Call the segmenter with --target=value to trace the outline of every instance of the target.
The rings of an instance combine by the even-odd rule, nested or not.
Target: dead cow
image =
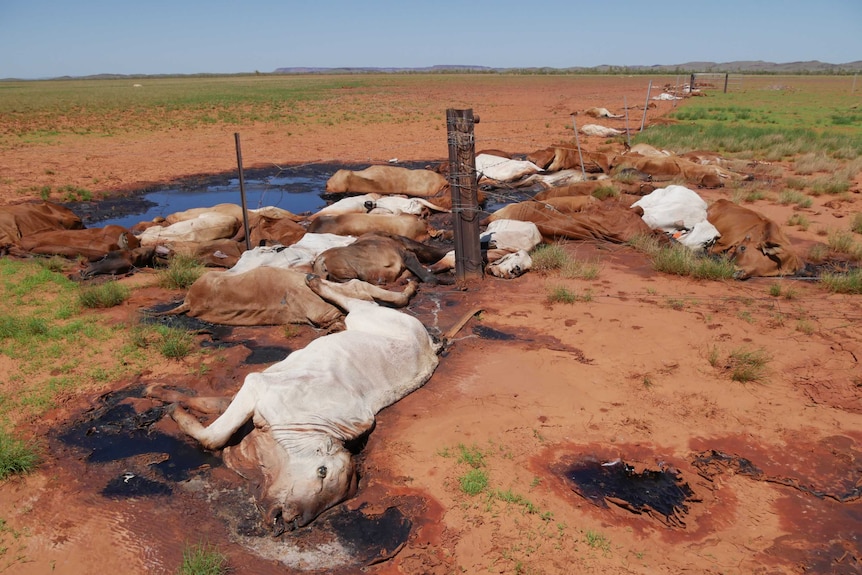
[[[344,294],[343,287],[311,276],[307,281],[310,290],[344,309],[346,330],[321,337],[262,372],[250,374],[222,414],[205,428],[197,418],[175,404],[171,412],[180,429],[197,440],[203,447],[214,450],[224,448],[225,461],[257,487],[256,498],[265,512],[265,521],[275,535],[309,524],[322,512],[356,493],[359,482],[352,456],[344,444],[372,430],[377,413],[423,385],[436,370],[441,345],[432,340],[423,324],[413,316]],[[161,386],[149,386],[148,394],[173,403],[184,397]],[[194,398],[186,404],[193,408],[218,409],[220,402],[211,398]],[[233,435],[250,420],[255,426],[236,446],[225,447]]]
[[[375,165],[363,170],[355,171],[343,169],[336,172],[326,183],[326,193],[358,193],[401,194],[418,197],[429,197],[437,195],[448,183],[442,175],[431,170],[421,169],[417,170],[393,166],[381,165]]]
[[[341,312],[308,288],[305,281],[306,273],[288,269],[263,266],[238,274],[216,271],[206,272],[191,286],[182,304],[166,314],[183,313],[210,323],[239,326],[309,324],[325,328],[341,318]],[[349,285],[357,294],[365,293],[367,299],[373,299],[398,307],[406,306],[413,293],[408,290],[402,293],[389,291],[359,280],[353,280]]]
[[[426,221],[416,216],[409,214],[383,214],[347,213],[334,215],[323,215],[314,219],[308,227],[308,232],[320,234],[324,233],[358,237],[366,233],[379,232],[407,237],[417,241],[427,240],[431,234]]]
[[[83,229],[83,224],[80,218],[67,208],[52,202],[7,205],[0,207],[0,247],[17,244],[21,238],[37,233],[60,230]]]
[[[20,249],[31,254],[48,255],[58,255],[70,258],[82,257],[90,261],[95,261],[105,257],[110,251],[125,249],[134,249],[140,246],[137,239],[127,228],[116,225],[109,225],[101,228],[95,228],[60,230],[41,232],[22,237],[18,243]]]
[[[319,255],[314,261],[312,268],[314,273],[325,279],[340,282],[356,279],[379,285],[389,284],[405,278],[405,274],[410,273],[421,281],[434,284],[438,283],[438,278],[422,265],[420,258],[427,263],[436,262],[446,254],[446,250],[433,248],[400,236],[372,233],[363,235],[350,245],[328,249]]]
[[[755,211],[735,204],[727,199],[720,199],[710,205],[707,211],[708,221],[714,225],[721,235],[709,251],[713,254],[727,254],[733,261],[737,270],[735,276],[738,280],[759,276],[778,276],[794,274],[804,267],[804,263],[793,250],[791,243],[778,224]]]

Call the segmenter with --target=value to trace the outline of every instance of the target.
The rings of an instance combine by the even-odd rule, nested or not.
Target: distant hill
[[[275,69],[273,74],[346,74],[381,73],[435,73],[456,72],[493,73],[611,73],[615,74],[684,73],[706,72],[711,73],[776,74],[850,74],[862,72],[862,60],[841,64],[831,64],[814,60],[801,62],[777,63],[762,61],[737,61],[721,63],[709,62],[691,62],[669,65],[634,66],[604,65],[589,67],[553,68],[549,67],[498,68],[470,65],[438,65],[427,67],[283,67]]]

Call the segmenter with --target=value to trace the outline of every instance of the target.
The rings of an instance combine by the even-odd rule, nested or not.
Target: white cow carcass
[[[478,154],[475,159],[475,164],[476,170],[479,175],[479,184],[486,183],[490,184],[511,182],[519,180],[525,177],[542,171],[541,168],[532,162],[524,160],[516,160],[489,154]]]
[[[171,413],[180,428],[207,449],[222,449],[247,421],[254,421],[254,429],[235,446],[224,448],[227,463],[246,457],[242,470],[261,474],[258,503],[265,511],[265,520],[275,534],[308,524],[323,511],[352,495],[357,487],[357,477],[352,456],[343,444],[362,435],[373,427],[376,414],[421,386],[430,378],[438,364],[440,345],[434,342],[421,322],[408,314],[353,297],[344,284],[334,284],[311,275],[306,281],[313,291],[346,311],[345,330],[320,337],[262,372],[249,374],[222,415],[206,427],[185,409],[176,406]],[[147,394],[167,401],[178,401],[158,386],[150,386]]]
[[[243,273],[258,267],[274,267],[286,269],[296,269],[300,268],[311,272],[311,264],[320,254],[331,248],[347,246],[355,242],[356,237],[331,234],[306,233],[299,241],[289,246],[260,246],[244,252],[234,266],[225,272],[235,274]]]
[[[643,211],[642,220],[653,229],[660,229],[695,251],[699,251],[712,244],[720,235],[718,230],[707,221],[707,203],[694,191],[684,186],[672,185],[657,189],[633,203],[631,207],[640,207]]]
[[[503,219],[491,221],[485,231],[480,234],[480,243],[487,243],[489,248],[495,248],[510,251],[524,250],[529,251],[541,243],[543,238],[535,223],[526,221]]]
[[[140,244],[146,247],[175,242],[205,242],[233,237],[239,229],[240,222],[236,217],[216,212],[206,212],[189,219],[181,220],[166,226],[153,226],[143,231],[139,237]]]
[[[625,134],[625,131],[596,124],[588,124],[581,127],[579,131],[583,134],[589,136],[610,137]]]

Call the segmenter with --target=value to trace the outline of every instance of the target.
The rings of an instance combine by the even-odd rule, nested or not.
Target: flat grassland
[[[631,246],[567,241],[558,246],[570,264],[533,271],[516,280],[485,279],[464,290],[423,288],[411,308],[432,330],[447,326],[469,306],[485,310],[457,341],[426,386],[381,413],[361,457],[362,484],[349,506],[374,516],[395,505],[414,522],[410,537],[396,557],[365,569],[371,573],[855,573],[862,569],[859,487],[862,482],[862,305],[857,287],[840,290],[810,278],[757,278],[745,282],[700,280],[656,271],[649,257]],[[855,267],[861,255],[862,86],[851,92],[853,77],[753,77],[679,101],[652,101],[644,119],[647,90],[677,83],[677,77],[437,75],[363,76],[257,76],[0,83],[0,204],[39,199],[68,201],[124,194],[184,177],[235,172],[234,133],[241,133],[245,167],[331,162],[441,161],[447,158],[445,109],[472,108],[479,118],[476,146],[525,153],[573,140],[573,121],[632,128],[633,138],[679,152],[706,148],[720,153],[756,178],[715,190],[698,190],[707,201],[728,197],[780,222],[799,254],[812,264]],[[188,546],[203,543],[220,550],[236,573],[359,572],[350,562],[328,566],[320,555],[298,553],[287,535],[277,542],[242,537],[235,514],[257,512],[234,505],[243,481],[218,465],[175,487],[170,495],[112,498],[101,493],[110,480],[151,471],[166,456],[150,453],[112,463],[90,463],[55,438],[103,393],[162,380],[200,392],[233,393],[252,367],[242,361],[255,344],[296,348],[320,334],[308,326],[234,330],[235,347],[196,347],[211,335],[195,334],[191,352],[172,360],[139,329],[139,309],[183,297],[182,290],[160,287],[155,274],[141,273],[119,281],[131,291],[122,305],[94,311],[80,308],[77,285],[35,263],[0,259],[0,297],[10,304],[0,314],[0,432],[40,444],[44,460],[35,471],[0,482],[0,573],[175,573]],[[618,495],[602,500],[579,495],[565,475],[582,461],[674,472],[692,491],[670,516],[638,509]],[[596,105],[620,114],[628,104],[628,120],[595,120],[576,113]],[[623,139],[580,138],[589,151],[621,150]],[[165,417],[152,428],[175,437],[178,429]],[[129,399],[137,413],[150,407],[146,399]]]

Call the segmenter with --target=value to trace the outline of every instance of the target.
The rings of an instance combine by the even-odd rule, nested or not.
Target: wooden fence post
[[[478,190],[475,163],[475,147],[474,124],[479,122],[478,115],[474,118],[472,109],[463,110],[447,109],[446,115],[449,156],[449,180],[452,197],[452,204],[455,250],[455,271],[456,279],[459,283],[469,279],[481,279],[483,275],[483,268],[479,237],[479,219]]]

